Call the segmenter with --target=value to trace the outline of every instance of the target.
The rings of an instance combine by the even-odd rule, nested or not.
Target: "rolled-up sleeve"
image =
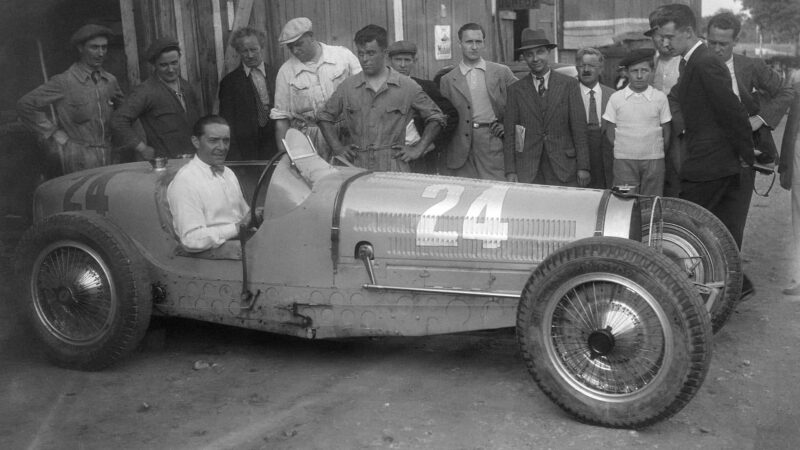
[[[55,103],[64,98],[64,88],[61,75],[56,75],[47,82],[28,93],[18,100],[17,105],[17,113],[24,124],[44,137],[49,138],[57,129],[56,125],[48,119],[42,108]]]
[[[347,83],[343,83],[335,90],[333,94],[326,102],[323,108],[317,113],[317,121],[334,122],[339,121],[344,105],[344,99]]]

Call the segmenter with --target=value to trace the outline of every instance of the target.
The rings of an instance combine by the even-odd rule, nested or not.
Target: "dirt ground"
[[[158,321],[141,349],[120,364],[102,372],[88,373],[57,369],[44,359],[11,308],[10,274],[4,270],[0,298],[0,447],[7,449],[130,449],[140,448],[345,449],[370,448],[426,449],[588,449],[664,448],[745,449],[800,449],[800,298],[780,294],[792,277],[789,194],[776,185],[768,198],[754,197],[745,238],[745,270],[757,286],[756,296],[740,304],[726,326],[714,338],[712,367],[699,393],[687,407],[672,418],[644,430],[616,430],[583,425],[569,417],[543,395],[527,373],[511,330],[420,338],[386,338],[331,341],[309,341],[183,320]],[[765,176],[759,176],[758,189],[764,191],[769,183]]]

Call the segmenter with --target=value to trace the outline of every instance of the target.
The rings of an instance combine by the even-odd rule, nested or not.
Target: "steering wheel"
[[[251,203],[251,226],[259,228],[263,221],[263,213],[261,218],[258,217],[255,206],[259,196],[260,191],[264,188],[264,195],[266,199],[267,190],[269,186],[269,182],[281,157],[287,153],[285,151],[281,151],[271,158],[262,172],[259,178],[253,193]]]

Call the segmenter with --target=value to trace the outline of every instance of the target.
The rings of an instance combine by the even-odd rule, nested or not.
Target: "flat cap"
[[[296,41],[305,33],[312,31],[312,24],[311,20],[305,17],[300,17],[289,20],[283,28],[279,38],[279,44],[283,45],[291,43]]]
[[[416,55],[418,50],[416,44],[413,42],[404,40],[394,42],[388,46],[387,50],[390,57],[399,54],[409,54]]]
[[[108,28],[100,25],[92,24],[87,24],[78,29],[72,36],[70,39],[71,46],[75,46],[80,45],[95,37],[104,36],[110,39],[113,35],[113,32]]]
[[[173,38],[161,38],[153,42],[149,47],[146,52],[146,57],[149,62],[152,63],[163,53],[169,51],[176,50],[180,52],[180,47],[178,42]]]
[[[648,60],[653,61],[655,53],[655,49],[651,48],[639,48],[631,51],[620,61],[619,66],[624,67],[628,67]]]

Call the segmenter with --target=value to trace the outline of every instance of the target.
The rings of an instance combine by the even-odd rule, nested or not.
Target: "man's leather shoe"
[[[797,283],[790,287],[782,290],[782,293],[785,295],[796,296],[800,296],[800,283]]]

